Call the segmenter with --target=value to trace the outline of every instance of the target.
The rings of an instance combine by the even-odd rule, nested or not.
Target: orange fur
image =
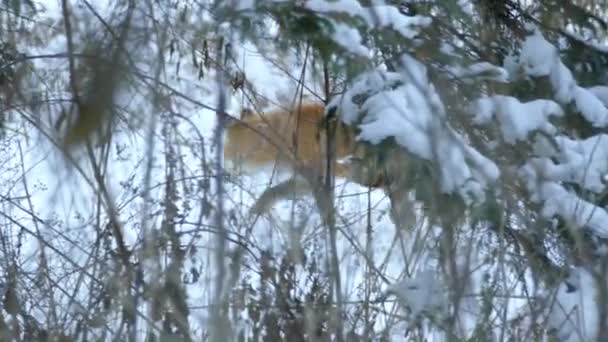
[[[244,112],[242,119],[231,124],[226,129],[226,142],[224,150],[224,160],[248,169],[255,169],[261,167],[276,166],[283,168],[294,166],[296,162],[304,166],[313,168],[323,173],[322,168],[326,160],[325,144],[326,136],[322,122],[324,115],[324,105],[317,103],[305,103],[298,109],[290,111],[277,110],[263,114]],[[335,159],[339,160],[353,154],[355,147],[354,131],[344,125],[338,125],[336,132],[336,154]],[[337,176],[347,177],[346,170],[342,164],[336,163],[334,168]]]
[[[318,179],[324,176],[327,158],[326,147],[326,134],[324,124],[324,106],[317,103],[305,103],[298,110],[288,111],[277,110],[264,114],[256,114],[249,111],[243,111],[241,120],[234,120],[226,127],[227,139],[224,150],[224,160],[234,167],[240,166],[249,171],[255,171],[260,168],[276,166],[280,169],[295,170],[298,175],[303,176],[304,180],[293,177],[267,189],[256,201],[251,209],[252,213],[261,214],[267,212],[279,199],[286,199],[296,194],[303,195],[317,192],[319,186]],[[382,151],[384,158],[378,158],[376,149],[366,144],[356,142],[354,129],[338,122],[335,131],[335,160],[333,169],[336,176],[345,178],[361,185],[384,189],[391,199],[404,196],[403,192],[408,156],[399,148],[387,148]],[[352,157],[345,164],[339,161],[348,157]],[[327,207],[318,201],[319,208]],[[324,197],[314,196],[318,200]]]

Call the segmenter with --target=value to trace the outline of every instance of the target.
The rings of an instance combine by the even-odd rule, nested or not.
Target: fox
[[[322,126],[325,115],[325,108],[323,104],[317,103],[305,103],[293,110],[276,110],[261,114],[254,113],[251,109],[242,109],[240,120],[232,120],[228,123],[226,131],[226,143],[224,149],[224,160],[234,167],[239,166],[245,169],[254,171],[270,166],[283,170],[299,162],[303,165],[320,171],[326,160],[326,136]],[[340,129],[336,130],[336,165],[337,176],[346,176],[346,168],[341,166],[340,159],[350,156],[354,148],[354,131],[346,129],[340,124]]]
[[[369,163],[365,157],[369,151],[365,144],[357,141],[357,128],[344,124],[335,115],[332,121],[325,104],[318,102],[305,102],[287,110],[283,109],[272,110],[265,113],[258,113],[246,108],[242,110],[240,119],[230,119],[225,127],[224,164],[233,171],[237,168],[254,173],[270,167],[282,172],[295,170],[296,176],[265,191],[253,206],[252,212],[261,214],[269,210],[275,202],[295,193],[301,195],[313,192],[315,187],[322,183],[328,168],[328,160],[331,159],[331,169],[336,178],[343,178],[363,186],[374,188],[382,188],[387,186],[387,167],[378,163]],[[328,146],[327,119],[332,126],[334,149],[333,157],[329,159]],[[297,177],[298,174],[306,177]],[[335,108],[330,111],[335,113]]]

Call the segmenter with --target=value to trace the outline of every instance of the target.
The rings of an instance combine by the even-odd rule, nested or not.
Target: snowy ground
[[[501,122],[505,141],[512,142],[525,138],[532,129],[554,134],[556,129],[548,121],[549,117],[563,115],[557,104],[573,100],[585,118],[597,126],[605,126],[608,121],[604,86],[586,89],[577,85],[570,72],[559,60],[553,48],[540,36],[534,36],[524,45],[521,65],[527,65],[526,73],[530,75],[549,75],[556,94],[556,101],[522,103],[510,98],[483,98],[477,104],[475,122],[481,125],[495,118]],[[93,242],[94,234],[87,230],[95,210],[89,203],[95,203],[95,193],[82,178],[73,176],[74,171],[61,167],[62,158],[53,146],[42,140],[24,140],[7,147],[16,156],[21,148],[24,156],[24,179],[32,189],[32,204],[42,221],[60,221],[69,229],[63,232],[69,239],[49,239],[49,243],[54,244],[84,269],[88,268],[87,249]],[[521,170],[521,178],[533,180],[542,175],[546,181],[541,188],[530,182],[531,190],[536,193],[536,199],[544,204],[546,215],[563,215],[576,222],[587,224],[601,236],[607,236],[605,225],[607,214],[583,203],[584,211],[580,212],[581,201],[563,190],[558,182],[571,179],[580,179],[581,184],[590,191],[599,192],[604,189],[603,174],[608,158],[605,148],[594,149],[604,137],[598,136],[583,142],[570,140],[566,137],[557,137],[562,150],[560,165],[554,165],[547,156],[533,160]],[[411,222],[418,228],[415,234],[396,231],[388,216],[389,202],[381,191],[372,191],[371,196],[373,231],[373,254],[383,272],[391,282],[403,279],[405,272],[414,273],[425,270],[429,256],[416,253],[422,243],[431,243],[436,232],[423,222]],[[365,215],[368,205],[367,190],[339,179],[337,191],[338,226],[342,231],[338,245],[346,301],[357,301],[356,287],[363,283],[365,259],[361,255],[365,241],[367,222]],[[130,146],[123,152],[114,151],[109,164],[109,188],[123,217],[131,223],[142,221],[142,201],[137,192],[126,192],[121,184],[132,179],[142,186],[145,172],[146,139],[143,131],[133,135],[117,136],[117,145],[124,143]],[[280,103],[295,96],[296,83],[262,57],[253,45],[245,44],[236,50],[249,81],[272,103]],[[256,224],[250,239],[256,245],[281,254],[290,243],[291,201],[282,201],[273,209],[271,216],[261,218]],[[190,304],[201,309],[193,311],[193,317],[205,321],[207,306],[211,301],[208,285],[213,276],[210,247],[215,235],[208,234],[198,241],[207,254],[189,261],[193,266],[205,268],[204,282],[188,286]],[[228,183],[227,208],[245,209],[267,185],[270,174],[257,174],[239,179],[239,185]],[[216,89],[212,74],[202,84],[196,77],[196,72],[183,67],[180,78],[172,80],[172,85],[195,100],[214,107],[218,94],[203,89]],[[205,140],[208,156],[215,153],[211,145],[216,113],[191,105],[180,106],[181,114],[191,119]],[[308,213],[305,228],[300,233],[304,242],[325,234],[309,198],[296,204],[299,212]],[[164,161],[159,157],[153,165],[151,198],[160,198],[163,191]],[[559,299],[570,308],[583,303],[587,308],[592,306],[592,291],[578,291],[576,300],[560,287]],[[28,54],[48,54],[65,52],[65,39],[55,37],[45,48]],[[201,176],[201,162],[189,151],[183,150],[183,155],[191,175]],[[424,278],[424,271],[417,286],[428,292],[406,293],[407,299],[432,295],[432,278]],[[24,259],[35,260],[39,250],[38,242],[31,238],[23,246]],[[397,112],[388,112],[364,129],[363,134],[371,139],[377,136],[377,123],[388,117],[399,116]],[[38,59],[33,62],[41,68],[65,68],[65,59]],[[237,114],[244,100],[238,93],[230,97],[229,112]],[[592,332],[596,318],[593,310],[586,310],[585,326]],[[3,184],[6,194],[21,193],[25,185]],[[50,225],[40,224],[41,235],[50,237],[58,234]],[[182,123],[180,129],[195,140],[199,137],[188,123]],[[138,231],[125,231],[127,243],[134,244],[139,238]],[[444,172],[447,176],[474,173],[468,170],[448,168]],[[49,16],[57,17],[60,12],[56,2],[49,2]],[[288,62],[292,66],[291,75],[299,75],[303,66]],[[309,73],[305,78],[312,89],[320,89]],[[163,156],[165,146],[157,142],[154,154]],[[525,301],[512,300],[509,311],[513,312]],[[580,275],[583,288],[590,282],[586,273]],[[486,165],[482,170],[492,178],[494,170]],[[525,119],[510,115],[515,111],[526,113]],[[407,146],[412,136],[403,135],[403,145]],[[54,88],[53,94],[59,98],[62,93]],[[383,131],[386,136],[399,133]],[[194,222],[198,212],[191,213]],[[296,216],[296,223],[305,216]],[[560,317],[554,317],[558,326]]]

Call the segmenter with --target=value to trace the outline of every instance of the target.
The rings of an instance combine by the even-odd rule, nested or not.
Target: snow
[[[475,15],[475,10],[474,12],[475,6],[475,5],[472,1],[468,0],[458,0],[458,5],[465,14],[471,16]]]
[[[557,50],[553,45],[546,41],[539,30],[535,30],[533,35],[527,37],[522,46],[520,60],[526,74],[535,77],[546,76],[550,74],[559,57]]]
[[[305,7],[315,12],[322,13],[330,13],[334,12],[347,14],[352,17],[361,17],[367,19],[367,11],[358,1],[348,0],[327,1],[325,0],[309,0],[304,2]]]
[[[573,140],[565,136],[558,136],[554,138],[559,150],[552,155],[530,159],[520,170],[520,175],[532,195],[533,200],[544,203],[542,213],[547,218],[558,216],[577,227],[587,227],[593,230],[599,237],[608,237],[608,227],[605,223],[608,218],[608,214],[605,210],[579,198],[574,194],[565,189],[561,183],[575,183],[590,191],[599,194],[606,190],[604,179],[608,168],[608,136],[602,134],[582,140]],[[552,161],[551,157],[555,158],[557,162]]]
[[[538,29],[535,29],[533,34],[527,37],[523,44],[519,61],[523,71],[527,75],[533,77],[549,76],[550,81],[554,91],[554,96],[556,100],[562,104],[568,104],[573,101],[583,117],[595,127],[604,127],[608,125],[608,110],[601,99],[598,97],[603,96],[601,88],[594,91],[578,86],[570,70],[561,62],[557,48],[555,47],[544,38]]]
[[[433,270],[421,270],[414,277],[408,278],[392,284],[386,290],[387,294],[393,294],[407,307],[411,310],[413,316],[418,316],[424,312],[431,313],[445,308],[446,303],[445,292],[442,288],[440,280]]]
[[[308,0],[303,3],[303,6],[319,15],[323,15],[332,22],[334,32],[330,35],[336,43],[355,55],[366,57],[370,57],[371,53],[362,43],[361,33],[350,24],[346,24],[338,21],[337,17],[341,14],[346,14],[354,18],[362,19],[366,25],[365,30],[390,28],[398,32],[405,38],[410,39],[415,37],[418,33],[420,27],[429,25],[431,22],[431,18],[420,16],[407,16],[401,13],[395,6],[381,5],[373,5],[369,7],[362,7],[359,2],[354,0],[338,0],[334,1],[316,0]]]
[[[575,96],[574,91],[576,90],[577,86],[572,74],[569,69],[558,60],[557,63],[554,64],[549,77],[555,93],[554,95],[555,99],[561,103],[567,104],[571,102]]]
[[[498,179],[500,173],[496,165],[473,148],[464,143],[464,139],[447,125],[445,108],[433,86],[429,83],[425,67],[410,56],[404,55],[402,59],[402,68],[400,73],[393,73],[376,70],[366,73],[355,80],[344,96],[333,100],[329,106],[339,106],[342,114],[341,118],[345,123],[357,126],[360,130],[357,140],[377,144],[389,138],[394,138],[397,144],[419,157],[436,163],[440,176],[439,182],[441,190],[446,193],[458,193],[467,202],[483,200],[487,186]],[[360,96],[369,96],[361,106],[352,101]]]
[[[420,16],[407,16],[401,13],[395,6],[381,5],[373,5],[369,7],[362,7],[358,1],[350,0],[338,0],[334,1],[318,0],[309,0],[304,3],[305,7],[315,12],[327,14],[336,13],[345,13],[352,17],[357,17],[363,19],[366,24],[371,28],[391,28],[400,33],[405,38],[413,38],[417,33],[417,27],[429,25],[431,22],[431,18]]]
[[[366,58],[370,57],[370,53],[369,49],[362,44],[362,38],[358,30],[348,25],[341,23],[334,23],[334,31],[332,34],[333,40],[348,51],[355,55],[361,56]]]
[[[587,229],[599,237],[608,238],[608,213],[567,188],[573,183],[596,194],[605,192],[605,180],[608,169],[608,137],[599,135],[580,140],[563,135],[551,121],[565,116],[564,107],[574,105],[584,119],[596,127],[608,126],[608,86],[584,88],[578,85],[570,69],[561,62],[558,50],[537,30],[524,41],[520,56],[509,55],[502,67],[483,62],[465,66],[453,66],[448,68],[453,78],[486,79],[502,82],[514,80],[522,74],[531,78],[547,76],[552,86],[553,99],[537,99],[525,102],[513,97],[498,95],[482,97],[474,101],[469,108],[472,122],[480,126],[497,125],[504,143],[511,144],[529,141],[534,132],[542,132],[531,145],[534,157],[523,161],[516,174],[518,182],[528,190],[531,200],[541,205],[540,214],[548,219],[559,217],[569,224],[569,229]],[[434,163],[442,191],[459,195],[469,203],[485,199],[485,194],[500,177],[501,171],[494,162],[470,145],[465,137],[454,130],[447,122],[449,113],[429,80],[424,66],[409,55],[403,55],[400,69],[390,72],[380,68],[364,72],[352,81],[343,96],[333,99],[330,105],[338,108],[342,122],[359,128],[358,140],[374,145],[391,138],[408,153]],[[556,306],[548,312],[551,326],[555,327],[559,336],[570,341],[578,340],[574,330],[584,330],[584,340],[592,340],[596,335],[597,317],[592,278],[587,271],[577,270],[580,282],[574,294],[560,284]],[[416,315],[442,307],[445,303],[443,283],[431,270],[415,271],[416,276],[388,285],[387,292],[393,294]],[[327,15],[339,12],[363,18],[365,23],[394,28],[410,39],[415,33],[411,28],[423,22],[408,19],[395,25],[403,17],[392,9],[383,12],[381,5],[375,5],[375,20],[368,9],[347,0],[329,2],[315,0],[306,2],[307,8]],[[363,55],[368,52],[361,39],[361,31],[334,23],[336,30],[333,39],[354,54]],[[285,215],[288,208],[279,206],[276,210]],[[470,310],[480,310],[472,300]],[[347,273],[356,271],[357,267],[349,267]],[[270,245],[277,242],[271,239],[265,239]],[[584,321],[582,329],[576,325]],[[495,146],[501,142],[491,141]]]
[[[357,139],[377,144],[390,137],[395,137],[398,144],[406,147],[413,153],[423,158],[432,159],[431,137],[426,134],[431,124],[429,116],[425,115],[413,115],[413,113],[427,113],[431,110],[424,101],[415,101],[422,99],[413,85],[404,85],[396,89],[376,94],[367,100],[362,108],[367,114],[358,127],[361,131]],[[410,91],[415,93],[411,96],[406,96]]]
[[[556,183],[548,182],[542,182],[538,190],[539,197],[545,199],[541,213],[548,218],[558,216],[576,227],[588,227],[598,236],[604,238],[608,238],[608,228],[605,223],[608,221],[608,213],[603,209],[599,208],[593,204],[583,200]]]
[[[579,42],[583,45],[590,48],[604,53],[608,53],[608,47],[605,41],[601,42],[597,42],[594,38],[593,40],[587,39],[576,32],[570,29],[566,29],[562,31],[562,32],[567,35],[571,38],[578,41]]]
[[[578,197],[568,186],[574,184],[595,194],[606,192],[606,176],[608,172],[608,135],[600,134],[581,140],[560,134],[551,119],[564,117],[563,107],[573,103],[584,119],[596,127],[608,126],[608,86],[584,87],[578,85],[570,69],[560,61],[558,50],[536,30],[523,44],[520,57],[509,56],[502,67],[485,62],[449,68],[455,77],[508,81],[516,77],[521,70],[529,77],[548,76],[554,91],[554,100],[540,99],[525,102],[513,97],[498,95],[483,97],[474,101],[469,108],[473,123],[482,126],[497,124],[505,144],[528,141],[535,130],[545,133],[551,138],[538,138],[533,146],[534,157],[524,161],[517,174],[518,180],[529,192],[533,201],[542,204],[541,214],[548,219],[559,217],[566,221],[571,229],[588,229],[599,237],[608,238],[608,211]],[[409,153],[434,163],[442,191],[459,195],[468,202],[484,200],[486,193],[502,174],[493,161],[468,144],[467,139],[449,126],[447,119],[449,114],[427,75],[425,67],[408,54],[401,58],[402,67],[394,72],[378,69],[367,71],[355,79],[342,97],[333,99],[331,105],[339,107],[342,122],[360,128],[358,139],[375,145],[391,137]],[[583,331],[583,340],[593,340],[597,333],[597,316],[594,281],[588,270],[576,269],[569,281],[576,282],[576,291],[570,292],[564,284],[559,287],[556,306],[549,313],[549,324],[557,329],[557,334],[567,341],[578,341],[581,337],[574,331]],[[361,7],[358,1],[344,0],[333,1],[309,0],[303,5],[321,15],[346,14],[363,19],[367,29],[374,27],[393,28],[406,38],[413,38],[419,27],[430,24],[430,18],[404,16],[393,7],[376,4],[368,8]],[[446,290],[438,276],[429,270],[421,270],[413,277],[389,285],[387,291],[396,295],[415,315],[444,306]],[[374,233],[374,253],[386,262],[386,272],[394,279],[410,261],[390,249],[400,232],[383,213],[390,209],[382,191],[375,190],[370,195],[379,208],[372,213],[374,224],[383,230]],[[295,83],[264,60],[251,44],[244,44],[240,52],[245,55],[248,80],[255,84],[271,102],[280,102],[280,92],[297,89]],[[90,213],[94,191],[79,179],[70,188],[52,195],[42,190],[35,194],[34,208],[43,208],[46,224],[58,219],[49,216],[51,211]],[[285,228],[289,226],[291,203],[282,201],[272,211],[276,216],[259,221],[248,240],[262,248],[266,248],[279,255],[293,238]],[[342,232],[338,248],[344,264],[343,279],[349,279],[343,290],[347,293],[363,279],[361,259],[350,243],[363,245],[364,222],[339,222]],[[132,199],[141,195],[141,191],[121,192],[121,182],[132,180],[141,174],[141,165],[124,161],[113,155],[109,168],[116,178],[109,181],[109,188],[121,204],[120,210],[128,219],[141,214],[141,201]],[[230,209],[248,205],[269,184],[269,172],[245,177],[237,183],[229,184]],[[353,54],[368,57],[369,51],[361,38],[365,28],[356,29],[334,19],[332,39]],[[367,209],[365,201],[353,195],[368,190],[347,183],[336,192],[351,200],[338,200],[339,218],[349,217]],[[210,136],[215,120],[214,112],[182,107],[180,112],[193,119],[206,139]],[[23,177],[31,180],[42,180],[53,188],[64,184],[66,177],[46,165]],[[182,80],[181,88],[184,93],[202,103],[216,99],[197,88],[198,81],[193,77]],[[76,245],[68,250],[70,258],[86,267],[84,248],[93,243],[93,236],[86,231]],[[49,154],[49,149],[30,145],[26,165],[36,165],[39,159]],[[200,305],[211,300],[204,289],[191,287],[188,292],[192,304]],[[305,228],[300,233],[310,237],[320,225],[320,218],[310,209]],[[65,51],[65,38],[58,36],[49,40],[46,47],[36,53]],[[152,179],[164,179],[164,161],[155,161]],[[32,243],[25,243],[22,252],[33,261],[39,248]],[[253,10],[258,3],[253,0],[236,2],[236,8],[241,11]],[[130,245],[140,240],[138,232],[134,229],[124,232]],[[132,149],[131,161],[145,153],[139,140]],[[65,66],[65,60],[46,60],[43,68]],[[231,97],[229,111],[234,112],[240,108],[239,98]],[[82,222],[66,215],[64,225],[82,226]],[[199,168],[198,162],[190,154],[186,167]],[[145,111],[151,110],[134,100],[130,107]],[[309,199],[298,203],[298,209],[313,207]],[[407,239],[406,251],[414,250],[415,239]],[[433,231],[423,224],[416,228],[416,233]],[[192,128],[185,125],[176,128],[181,132],[191,132]],[[56,236],[50,227],[42,231],[42,235]],[[152,198],[160,197],[162,191],[158,188],[151,193]],[[129,143],[128,138],[119,134],[116,141]],[[438,240],[438,234],[431,236],[428,243]],[[462,0],[458,2],[464,8],[471,3]],[[56,91],[54,95],[61,97],[63,93]],[[290,73],[297,74],[295,66]]]
[[[596,282],[592,275],[589,271],[582,268],[572,269],[567,281],[570,286],[563,284],[560,285],[555,296],[555,300],[551,306],[548,321],[548,326],[555,329],[554,335],[561,341],[568,342],[589,341],[596,340],[598,332],[599,320],[599,316],[598,307],[596,299],[598,292],[595,286]]]
[[[541,205],[540,214],[547,219],[561,218],[572,231],[583,229],[600,238],[608,238],[608,211],[581,197],[568,187],[575,184],[585,191],[599,195],[605,193],[608,170],[608,136],[603,133],[581,139],[565,135],[549,120],[567,115],[580,115],[594,127],[603,128],[608,125],[608,87],[601,85],[585,88],[578,85],[571,71],[560,59],[558,50],[542,36],[538,29],[525,39],[518,57],[514,54],[507,56],[503,64],[511,80],[523,76],[533,78],[548,76],[553,92],[553,100],[544,99],[522,102],[516,98],[499,95],[482,97],[472,102],[468,110],[474,123],[481,126],[497,124],[505,144],[532,141],[532,157],[524,161],[517,173],[518,180],[528,191],[531,200]],[[595,281],[588,270],[577,268],[568,281],[570,285],[563,284],[559,285],[555,304],[548,310],[549,324],[560,341],[593,340],[597,338],[598,317]],[[456,77],[466,75],[466,68],[452,68],[452,72]],[[546,134],[530,141],[530,133],[538,131]],[[565,113],[563,109],[572,104],[578,113]],[[577,284],[574,291],[568,288],[573,282]]]
[[[577,108],[581,111],[583,116],[596,127],[605,127],[608,123],[608,108],[606,108],[600,99],[590,91],[578,86],[574,89],[574,97]]]
[[[255,0],[230,0],[232,3],[236,11],[250,11],[255,9]]]
[[[509,79],[509,74],[507,70],[501,67],[492,64],[488,62],[478,62],[465,67],[457,65],[447,68],[454,78],[458,79],[469,78],[473,78],[477,81],[484,80],[490,80],[503,83],[507,82]]]
[[[497,118],[502,136],[506,143],[511,144],[528,139],[529,134],[534,131],[539,130],[552,135],[556,133],[557,129],[547,120],[551,117],[563,117],[563,111],[559,105],[553,101],[540,99],[524,103],[513,97],[498,95],[482,98],[475,101],[472,105],[469,111],[473,116],[473,122],[479,125],[485,125]]]
[[[541,214],[548,219],[555,217],[560,217],[574,227],[579,228],[587,227],[600,237],[608,238],[608,227],[605,223],[608,219],[608,213],[603,209],[598,207],[591,203],[580,198],[573,193],[567,190],[558,182],[546,180],[541,168],[542,160],[534,159],[519,169],[519,175],[522,180],[531,194],[531,200],[542,204]]]
[[[549,76],[557,103],[550,100],[540,99],[522,103],[516,98],[498,95],[480,98],[474,101],[468,108],[476,125],[488,125],[493,122],[497,122],[503,139],[508,145],[527,140],[531,132],[541,131],[554,138],[554,144],[541,137],[533,145],[537,157],[528,160],[519,170],[520,179],[530,192],[532,199],[543,204],[542,214],[548,218],[558,216],[575,226],[589,228],[599,236],[608,238],[608,229],[605,223],[608,218],[606,211],[568,191],[562,183],[575,183],[595,193],[605,192],[605,184],[603,180],[608,170],[608,152],[604,134],[581,140],[574,140],[566,136],[558,135],[557,129],[549,120],[554,117],[563,117],[564,113],[560,105],[574,104],[583,117],[595,127],[605,127],[608,123],[608,110],[605,105],[608,92],[604,86],[584,88],[577,85],[570,70],[561,62],[557,49],[543,37],[539,30],[535,30],[523,43],[519,60],[508,58],[506,68],[511,76],[516,76],[516,63],[526,75],[533,77]]]
[[[418,34],[418,27],[432,24],[431,23],[431,19],[423,16],[414,16],[410,17],[403,14],[394,6],[374,6],[369,11],[373,13],[368,14],[368,23],[378,28],[391,28],[400,33],[405,38],[412,39]]]
[[[600,134],[583,140],[574,140],[564,136],[559,136],[555,138],[560,150],[558,157],[559,165],[546,160],[547,164],[545,176],[555,181],[572,181],[597,194],[599,194],[604,191],[606,187],[604,178],[608,169],[608,135],[604,134]]]
[[[606,86],[595,86],[593,87],[587,88],[587,90],[594,94],[604,105],[604,106],[608,107],[608,87]]]
[[[401,75],[394,72],[387,72],[380,70],[374,70],[360,75],[354,80],[347,90],[344,95],[333,98],[328,107],[337,106],[341,109],[341,121],[348,125],[352,125],[359,120],[360,116],[359,107],[356,103],[352,101],[353,97],[367,92],[372,93],[379,92],[385,88],[389,88],[398,85],[401,79]]]

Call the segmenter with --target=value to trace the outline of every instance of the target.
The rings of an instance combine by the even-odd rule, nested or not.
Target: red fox
[[[242,110],[241,120],[231,120],[226,126],[226,142],[224,148],[224,161],[234,168],[239,166],[248,171],[255,171],[261,168],[276,166],[279,170],[294,169],[297,173],[302,169],[312,171],[315,176],[324,176],[327,163],[327,136],[324,123],[325,113],[325,105],[318,103],[305,103],[291,111],[279,110],[268,112],[264,114],[256,114],[248,110]],[[387,169],[385,165],[375,165],[361,162],[367,146],[356,141],[356,132],[354,128],[338,122],[335,126],[335,152],[333,167],[335,175],[365,186],[376,187],[384,187]],[[259,200],[254,211],[266,211],[278,198],[284,198],[294,191],[301,193],[308,193],[312,191],[309,177],[307,182],[298,181],[293,178],[266,191]]]
[[[226,131],[227,140],[224,149],[224,160],[232,164],[241,166],[245,169],[253,169],[270,166],[276,166],[280,169],[296,166],[293,163],[299,163],[303,166],[312,168],[321,172],[326,160],[326,136],[323,123],[324,115],[324,105],[317,103],[306,103],[291,111],[278,110],[262,114],[255,114],[248,110],[244,110],[240,121],[235,120],[228,124]],[[347,177],[346,170],[340,160],[355,153],[355,132],[344,125],[338,125],[335,136],[336,145],[335,158],[335,171],[337,176]]]

